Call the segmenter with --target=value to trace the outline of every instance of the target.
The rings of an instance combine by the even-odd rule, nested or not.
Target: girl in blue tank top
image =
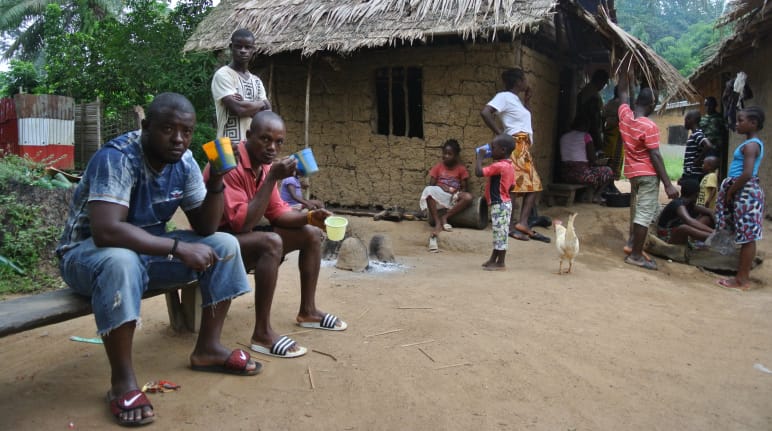
[[[735,278],[721,279],[716,282],[723,287],[747,290],[750,286],[750,271],[756,252],[756,241],[762,239],[762,224],[765,201],[764,193],[759,183],[758,173],[760,164],[764,154],[764,144],[757,136],[758,131],[762,129],[765,117],[763,110],[757,107],[749,107],[739,112],[737,116],[736,133],[745,135],[746,139],[735,151],[729,167],[728,176],[722,183],[717,198],[716,209],[717,229],[734,232],[735,243],[740,245],[740,257]]]

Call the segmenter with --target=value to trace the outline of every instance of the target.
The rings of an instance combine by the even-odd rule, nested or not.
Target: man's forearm
[[[666,187],[672,185],[668,175],[664,165],[664,162],[660,153],[658,150],[650,150],[650,157],[653,166],[657,175]]]
[[[248,203],[246,219],[242,228],[244,232],[251,230],[260,220],[264,215],[269,205],[272,193],[277,181],[266,178],[265,182],[261,186],[254,197]]]

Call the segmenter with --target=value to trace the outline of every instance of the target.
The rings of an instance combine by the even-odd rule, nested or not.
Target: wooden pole
[[[304,147],[309,149],[309,133],[310,111],[310,95],[312,72],[312,58],[309,58],[308,62],[307,79],[306,85],[305,104],[304,131]],[[310,179],[307,179],[308,183],[308,187],[304,194],[305,199],[310,199],[311,189],[311,184]]]
[[[305,102],[304,133],[304,144],[305,148],[309,148],[309,131],[310,109],[310,92],[312,72],[312,63],[310,58],[309,58],[306,87]]]

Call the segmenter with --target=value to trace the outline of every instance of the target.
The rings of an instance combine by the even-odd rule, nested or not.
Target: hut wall
[[[660,144],[666,144],[685,145],[687,139],[672,139],[677,142],[671,142],[670,131],[672,127],[679,127],[683,130],[684,118],[685,112],[690,109],[695,109],[698,107],[691,107],[687,108],[679,108],[667,110],[662,113],[655,113],[650,116],[650,119],[653,120],[658,127],[660,135]],[[681,130],[681,134],[688,134],[688,131]]]
[[[325,202],[349,206],[398,206],[417,210],[419,196],[428,179],[428,170],[440,160],[440,148],[446,139],[456,138],[462,145],[462,161],[470,172],[470,188],[474,195],[481,195],[485,183],[474,176],[474,148],[490,140],[492,135],[479,116],[480,109],[502,88],[500,74],[505,68],[519,66],[525,70],[535,95],[532,100],[536,147],[535,156],[540,173],[546,183],[551,174],[558,91],[558,67],[545,57],[515,42],[393,48],[361,52],[349,58],[318,58],[313,61],[311,83],[309,141],[321,170],[311,179],[311,193]],[[376,134],[375,70],[387,67],[418,67],[422,68],[423,139]],[[273,107],[285,119],[288,134],[284,147],[286,155],[304,146],[304,116],[307,64],[301,64],[297,57],[274,56]],[[269,77],[263,72],[264,82]]]

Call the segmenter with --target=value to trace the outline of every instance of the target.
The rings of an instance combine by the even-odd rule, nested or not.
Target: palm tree
[[[48,4],[58,4],[62,11],[62,16],[65,26],[64,31],[71,32],[79,31],[88,32],[93,30],[97,22],[109,16],[116,16],[120,13],[123,2],[119,0],[0,0],[0,33],[5,38],[13,40],[3,54],[3,58],[17,57],[29,60],[36,58],[42,50],[43,43],[44,17]]]

